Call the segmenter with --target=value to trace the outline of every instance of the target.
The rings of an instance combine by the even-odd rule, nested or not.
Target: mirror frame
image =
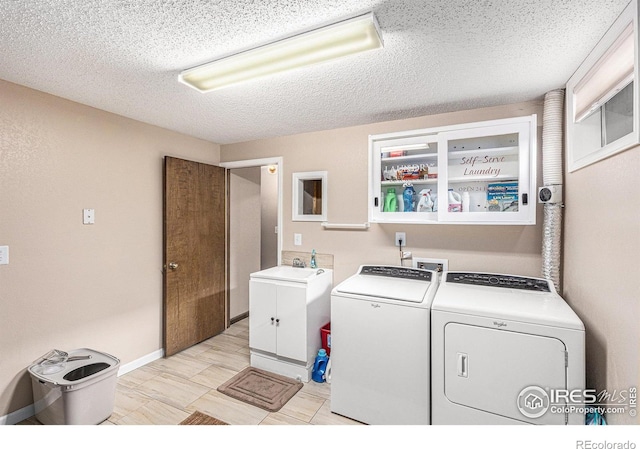
[[[303,172],[293,173],[292,202],[292,221],[327,221],[327,214],[328,200],[327,196],[328,188],[328,171],[316,171],[314,172]],[[321,190],[322,194],[321,214],[304,214],[302,209],[303,205],[302,197],[304,193],[304,182],[309,180],[319,180],[322,184]]]

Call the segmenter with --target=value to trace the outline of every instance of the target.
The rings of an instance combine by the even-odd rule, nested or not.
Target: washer
[[[394,266],[362,265],[356,274],[341,283],[333,289],[331,299],[331,411],[368,424],[430,424],[430,342],[430,308],[438,285],[437,273],[427,270]]]
[[[542,279],[499,274],[462,272],[445,272],[432,305],[432,424],[584,424],[584,412],[557,412],[559,406],[566,410],[567,402],[555,400],[558,393],[574,390],[580,395],[585,387],[585,338],[584,325],[572,309],[557,293],[552,282]],[[570,405],[582,408],[583,403],[572,401]]]

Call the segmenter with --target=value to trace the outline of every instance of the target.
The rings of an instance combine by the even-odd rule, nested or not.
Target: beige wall
[[[277,226],[278,213],[277,215],[278,195],[278,173],[269,173],[267,165],[261,168],[261,239],[260,243],[261,247],[260,251],[261,261],[260,265],[261,269],[266,269],[278,265],[278,241],[275,229]]]
[[[261,168],[257,167],[230,169],[230,195],[229,248],[230,252],[229,265],[229,279],[230,285],[229,292],[230,312],[229,317],[233,319],[249,311],[249,277],[251,273],[260,270],[261,258],[260,252],[261,228]]]
[[[587,386],[598,390],[617,391],[626,390],[632,386],[640,386],[639,368],[640,358],[640,178],[640,148],[637,147],[566,175],[565,184],[565,200],[563,278],[564,296],[585,323],[587,352]],[[614,424],[631,423],[640,424],[640,420],[627,414],[615,415],[607,415],[608,422]]]
[[[218,145],[125,118],[0,80],[0,245],[10,246],[10,265],[0,265],[0,417],[29,405],[32,401],[30,381],[25,369],[32,361],[53,348],[66,350],[87,347],[114,354],[125,364],[160,349],[162,332],[162,178],[163,156],[168,155],[209,163],[219,163]],[[95,208],[96,224],[82,225],[82,208]]]
[[[318,222],[292,222],[291,217],[292,173],[308,171],[328,171],[328,221],[338,223],[365,223],[368,219],[367,200],[368,166],[368,135],[421,128],[534,114],[538,114],[538,125],[542,122],[542,102],[529,102],[519,104],[452,113],[268,139],[221,146],[221,161],[230,161],[283,156],[283,250],[327,253],[335,255],[335,271],[334,282],[338,283],[355,272],[361,263],[399,264],[398,251],[394,241],[395,231],[406,231],[408,247],[415,257],[447,258],[451,269],[459,269],[504,272],[536,276],[541,275],[541,226],[423,225],[375,224],[367,231],[324,230]],[[302,233],[303,246],[293,246],[293,233]],[[541,207],[538,206],[538,223],[541,223]]]

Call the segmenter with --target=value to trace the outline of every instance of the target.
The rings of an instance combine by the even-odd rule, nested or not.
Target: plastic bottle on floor
[[[325,349],[320,349],[316,357],[314,365],[312,372],[312,380],[316,382],[321,383],[325,381],[324,377],[326,370],[329,357],[328,357]]]

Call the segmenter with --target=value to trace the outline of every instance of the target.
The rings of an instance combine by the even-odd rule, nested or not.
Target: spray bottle
[[[434,201],[431,197],[431,189],[424,189],[420,191],[420,199],[417,208],[417,212],[433,212]]]

